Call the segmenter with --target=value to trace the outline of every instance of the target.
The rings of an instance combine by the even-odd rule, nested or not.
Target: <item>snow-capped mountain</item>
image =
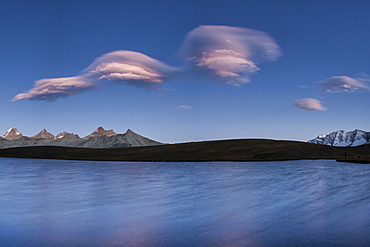
[[[142,146],[161,145],[162,143],[146,138],[130,130],[123,134],[118,134],[112,130],[106,130],[100,127],[89,135],[81,139],[78,135],[71,133],[63,132],[55,136],[44,129],[36,135],[29,137],[24,136],[15,128],[9,130],[0,141],[0,148],[20,147],[29,146],[65,146],[74,147],[97,148],[129,147]]]
[[[3,136],[3,138],[7,139],[8,140],[15,140],[20,138],[24,135],[23,134],[19,132],[16,128],[12,128],[8,130]]]
[[[309,143],[313,143],[326,145],[333,146],[356,146],[365,144],[370,143],[370,132],[359,130],[355,129],[357,130],[347,132],[343,130],[336,131],[326,135],[320,135],[313,139],[308,141]]]

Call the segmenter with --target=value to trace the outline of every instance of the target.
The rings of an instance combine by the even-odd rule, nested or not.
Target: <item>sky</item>
[[[85,136],[100,126],[123,133],[128,129],[155,140],[168,143],[238,138],[262,138],[306,141],[320,135],[335,131],[361,129],[370,132],[370,2],[366,0],[324,0],[319,1],[281,0],[234,0],[224,1],[212,0],[164,1],[68,0],[0,0],[0,136],[13,126],[28,137],[34,135],[44,128],[54,134],[66,131]]]

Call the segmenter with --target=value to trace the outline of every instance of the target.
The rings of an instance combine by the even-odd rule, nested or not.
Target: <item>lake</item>
[[[268,162],[116,162],[41,160],[0,158],[0,246],[303,246],[370,246],[370,165],[342,163],[328,160],[315,160]]]

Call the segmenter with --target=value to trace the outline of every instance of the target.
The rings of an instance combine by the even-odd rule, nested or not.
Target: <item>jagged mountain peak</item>
[[[363,130],[356,129],[352,131],[349,131],[339,130],[326,135],[320,135],[313,139],[308,141],[309,143],[313,143],[326,145],[333,146],[356,146],[365,144],[370,142],[370,132],[363,131]]]
[[[38,134],[31,137],[31,138],[36,139],[53,139],[56,137],[53,134],[49,133],[46,129],[42,129]]]
[[[24,135],[18,131],[17,128],[10,128],[3,136],[4,139],[11,140],[15,140],[20,138]]]
[[[69,133],[66,132],[62,132],[58,134],[54,137],[57,139],[62,138],[67,134]]]
[[[55,138],[56,139],[79,139],[80,137],[76,134],[66,132],[62,132],[58,134]]]
[[[124,133],[127,134],[134,134],[138,135],[138,134],[130,129],[126,129],[128,130]]]
[[[131,144],[131,146],[144,146],[157,145],[161,145],[162,143],[149,139],[136,133],[130,129],[129,128],[123,136],[124,140],[125,138],[125,141]]]
[[[84,138],[87,138],[101,136],[114,136],[118,134],[112,130],[114,129],[109,130],[105,130],[103,127],[99,127],[89,135]]]

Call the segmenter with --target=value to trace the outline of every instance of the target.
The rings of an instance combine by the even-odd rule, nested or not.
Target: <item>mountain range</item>
[[[130,161],[275,161],[305,159],[335,159],[343,162],[370,163],[370,151],[369,132],[358,130],[347,132],[341,130],[325,135],[321,135],[307,142],[285,141],[262,139],[244,139],[209,141],[172,144],[165,144],[151,140],[128,130],[123,134],[118,134],[111,130],[105,130],[101,127],[85,137],[81,138],[77,134],[63,132],[55,136],[43,129],[40,133],[31,137],[26,137],[16,129],[10,129],[0,140],[0,157],[52,159],[83,160]]]
[[[9,129],[0,139],[0,148],[24,147],[29,146],[64,146],[73,147],[96,148],[106,148],[129,147],[161,145],[162,143],[149,139],[138,134],[129,129],[123,134],[118,134],[112,130],[106,130],[102,127],[98,127],[95,131],[85,137],[81,138],[77,134],[62,132],[55,136],[47,131],[46,129],[41,130],[38,134],[30,137],[25,136],[15,128]]]
[[[123,134],[118,134],[112,130],[106,130],[102,127],[99,127],[88,135],[82,138],[76,134],[65,132],[60,133],[55,136],[44,129],[34,136],[29,137],[25,136],[15,128],[9,129],[0,139],[0,148],[24,147],[31,146],[64,146],[71,147],[94,148],[108,148],[131,147],[147,146],[162,145],[162,143],[149,139],[138,134],[129,129]],[[370,132],[356,129],[356,130],[347,132],[343,130],[339,130],[325,135],[320,135],[315,138],[308,141],[310,143],[332,146],[345,147],[357,146],[370,143]]]
[[[368,132],[356,129],[357,130],[347,132],[343,130],[339,130],[325,135],[320,135],[313,139],[308,141],[310,143],[321,144],[325,145],[342,147],[357,146],[370,143],[370,132]]]

